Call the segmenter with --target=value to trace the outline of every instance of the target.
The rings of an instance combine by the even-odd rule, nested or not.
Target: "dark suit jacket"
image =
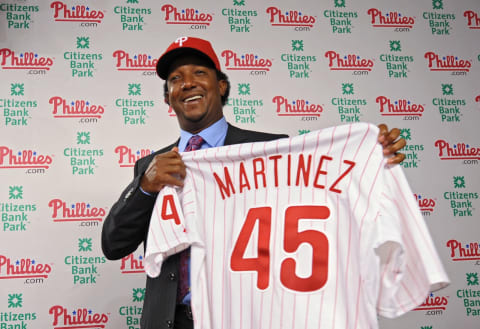
[[[122,258],[135,251],[143,241],[145,245],[151,215],[156,198],[143,194],[139,188],[141,178],[155,155],[170,150],[179,141],[137,161],[134,168],[134,178],[121,195],[118,201],[114,204],[105,220],[102,231],[102,250],[107,258],[113,260]],[[147,277],[145,298],[141,321],[141,329],[165,329],[173,327],[179,271],[179,259],[178,254],[170,257],[163,263],[160,276],[156,278]],[[262,141],[268,141],[286,137],[288,135],[271,134],[245,130],[229,125],[225,141],[225,145]]]

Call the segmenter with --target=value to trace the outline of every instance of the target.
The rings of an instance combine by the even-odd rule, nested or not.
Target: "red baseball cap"
[[[210,61],[213,67],[220,71],[220,64],[218,58],[209,41],[203,39],[192,37],[179,37],[174,41],[160,57],[156,65],[156,71],[159,77],[166,81],[169,72],[169,68],[173,60],[177,59],[179,55],[186,53],[193,53],[205,58]]]

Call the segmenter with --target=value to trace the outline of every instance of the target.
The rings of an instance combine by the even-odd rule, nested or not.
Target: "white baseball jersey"
[[[268,142],[241,144],[185,153],[181,155],[187,167],[184,189],[164,188],[157,198],[151,221],[146,250],[145,267],[147,274],[154,277],[159,275],[162,261],[170,255],[191,245],[191,274],[192,306],[195,328],[202,329],[352,328],[365,329],[377,328],[377,313],[387,317],[396,317],[421,304],[429,292],[445,286],[448,280],[417,205],[400,166],[387,166],[380,146],[377,142],[378,128],[369,124],[362,123],[325,129],[300,136]]]

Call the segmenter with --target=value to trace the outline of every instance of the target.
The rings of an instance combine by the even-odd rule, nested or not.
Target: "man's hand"
[[[388,164],[397,164],[402,162],[405,158],[405,154],[401,153],[398,153],[398,151],[405,147],[406,143],[405,139],[401,138],[397,140],[400,135],[400,130],[397,128],[393,128],[390,132],[385,124],[378,125],[380,130],[379,132],[378,141],[383,147],[383,152],[385,156],[393,156],[388,159]]]
[[[178,152],[178,148],[174,147],[171,151],[156,155],[150,163],[141,181],[141,187],[145,192],[152,193],[157,193],[166,185],[172,185],[182,187],[183,185],[183,180],[186,174],[186,167]]]

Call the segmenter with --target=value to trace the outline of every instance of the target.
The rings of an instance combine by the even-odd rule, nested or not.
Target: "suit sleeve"
[[[145,254],[145,272],[151,277],[157,277],[160,273],[163,261],[171,255],[179,252],[187,248],[190,244],[188,231],[182,209],[183,208],[179,200],[176,187],[165,186],[157,196],[150,222],[150,226],[148,232],[147,244]]]
[[[126,256],[135,251],[144,240],[147,232],[149,223],[155,200],[155,197],[149,196],[143,193],[139,188],[141,179],[143,172],[139,173],[139,163],[137,162],[134,169],[134,179],[122,193],[119,199],[112,207],[104,222],[102,230],[102,249],[104,254],[108,259],[115,260]]]
[[[381,198],[381,215],[379,221],[379,244],[376,252],[380,257],[381,262],[380,283],[377,310],[380,315],[390,318],[399,316],[421,304],[425,299],[430,291],[435,291],[448,285],[449,280],[444,270],[427,227],[416,203],[412,192],[400,166],[386,167],[383,173],[383,194]]]

